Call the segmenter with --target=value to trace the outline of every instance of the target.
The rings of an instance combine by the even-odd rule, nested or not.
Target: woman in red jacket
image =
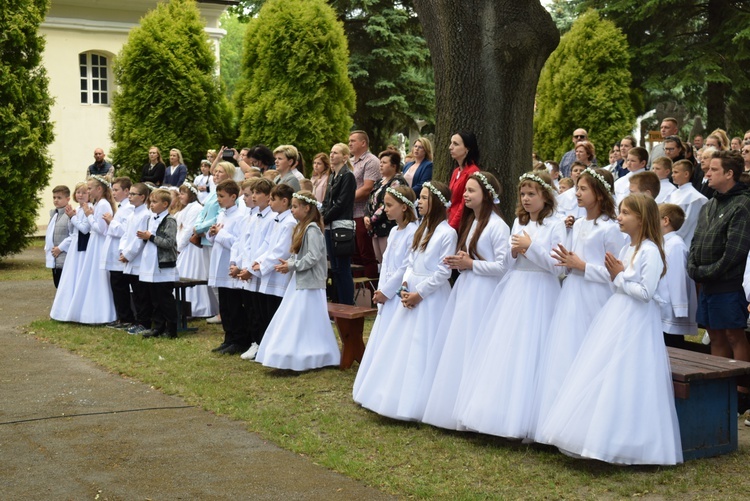
[[[451,175],[449,183],[451,194],[451,205],[448,211],[448,223],[457,231],[459,229],[463,207],[463,197],[467,180],[474,173],[480,170],[478,166],[479,158],[479,150],[476,137],[473,132],[460,131],[452,136],[449,148],[451,157],[453,158],[455,167]]]

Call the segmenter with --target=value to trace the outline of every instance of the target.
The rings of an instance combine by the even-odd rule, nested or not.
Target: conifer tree
[[[36,229],[36,214],[40,205],[39,190],[48,184],[52,165],[47,155],[47,147],[53,140],[53,125],[50,121],[50,108],[53,102],[48,92],[48,80],[45,69],[41,66],[45,41],[38,33],[38,29],[45,16],[48,6],[48,0],[7,0],[0,11],[0,88],[0,151],[0,177],[3,181],[0,191],[0,257],[19,252],[27,245],[29,237]]]
[[[231,118],[228,102],[221,89],[216,73],[216,61],[198,8],[194,0],[172,0],[160,4],[142,18],[140,26],[132,30],[126,43],[115,61],[114,72],[118,89],[114,96],[111,114],[112,126],[111,137],[115,144],[112,154],[115,163],[120,165],[120,172],[140,179],[140,167],[147,159],[148,148],[154,144],[164,152],[172,147],[180,149],[187,165],[195,170],[208,148],[215,148],[223,142],[228,134]]]
[[[281,144],[293,144],[300,150],[308,166],[316,152],[327,152],[332,144],[347,140],[352,121],[350,115],[354,111],[355,95],[347,73],[348,52],[346,39],[341,23],[337,21],[333,9],[322,0],[268,0],[255,19],[251,20],[247,30],[243,55],[243,77],[238,91],[237,108],[241,114],[240,123],[240,145],[263,143],[273,148]]]
[[[631,78],[627,65],[630,57],[626,38],[612,22],[600,19],[596,11],[588,11],[578,18],[547,61],[541,73],[537,90],[536,111],[534,122],[534,146],[543,158],[559,160],[565,152],[571,149],[570,135],[575,128],[583,128],[588,131],[590,140],[595,144],[599,160],[606,160],[609,149],[617,140],[631,131],[636,118],[631,102],[630,90]]]

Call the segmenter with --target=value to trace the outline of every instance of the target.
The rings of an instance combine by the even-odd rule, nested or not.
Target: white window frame
[[[79,63],[79,87],[80,95],[79,100],[82,105],[105,106],[110,106],[111,102],[112,89],[111,68],[111,59],[110,55],[94,51],[79,53],[78,65]]]

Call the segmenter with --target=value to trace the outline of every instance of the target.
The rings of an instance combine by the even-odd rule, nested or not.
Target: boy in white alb
[[[676,187],[670,182],[669,177],[672,172],[673,165],[672,160],[667,157],[660,157],[652,161],[652,172],[657,175],[660,181],[660,188],[658,196],[656,196],[655,200],[657,204],[664,203],[669,195],[676,190]]]
[[[698,217],[701,209],[708,201],[707,197],[696,190],[691,181],[693,176],[694,168],[692,163],[688,160],[680,160],[673,165],[672,174],[673,180],[678,188],[666,199],[666,203],[678,205],[685,212],[685,219],[683,225],[676,232],[683,240],[689,250],[692,240],[698,221]]]
[[[110,277],[110,286],[118,319],[107,326],[115,328],[124,329],[130,328],[135,321],[135,316],[131,307],[130,286],[128,279],[124,276],[125,263],[119,260],[119,246],[127,225],[127,220],[134,213],[134,208],[129,202],[128,198],[132,183],[128,177],[119,177],[113,181],[111,190],[113,198],[118,207],[115,214],[107,213],[102,216],[108,227],[104,247],[105,258],[102,264],[103,269],[108,270]]]
[[[685,344],[684,336],[697,334],[697,325],[695,321],[697,310],[697,295],[694,281],[687,275],[687,263],[688,249],[682,239],[677,232],[684,223],[684,213],[678,205],[665,203],[659,206],[660,223],[664,239],[664,249],[666,265],[666,274],[660,279],[657,289],[656,297],[660,307],[665,342],[667,346],[682,348]]]

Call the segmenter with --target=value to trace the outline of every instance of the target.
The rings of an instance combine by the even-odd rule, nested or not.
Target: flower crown
[[[295,192],[292,197],[303,201],[307,203],[308,204],[316,206],[318,210],[322,209],[322,203],[316,200],[312,199],[308,197]]]
[[[471,176],[475,178],[480,181],[493,198],[492,197],[492,202],[496,205],[500,203],[499,197],[497,193],[490,183],[486,176],[484,174],[477,172]]]
[[[404,204],[408,205],[411,209],[415,209],[414,203],[407,198],[402,194],[393,188],[389,186],[386,190],[386,192]]]
[[[525,180],[530,180],[535,182],[539,184],[544,188],[554,195],[558,192],[550,185],[543,180],[542,178],[535,174],[531,173],[525,173],[519,177],[519,181],[521,182]]]
[[[612,188],[611,186],[602,175],[590,168],[586,168],[581,174],[587,174],[594,178],[594,179],[598,181],[605,187],[608,192],[612,193]]]
[[[96,180],[103,185],[109,188],[111,188],[111,184],[103,177],[99,175],[91,175],[90,177]]]
[[[428,188],[429,191],[436,196],[445,207],[446,208],[451,208],[451,202],[446,200],[446,199],[440,191],[429,182],[425,182],[422,186]]]
[[[186,187],[193,193],[198,197],[199,195],[199,193],[192,183],[185,181],[182,186],[184,186]]]

